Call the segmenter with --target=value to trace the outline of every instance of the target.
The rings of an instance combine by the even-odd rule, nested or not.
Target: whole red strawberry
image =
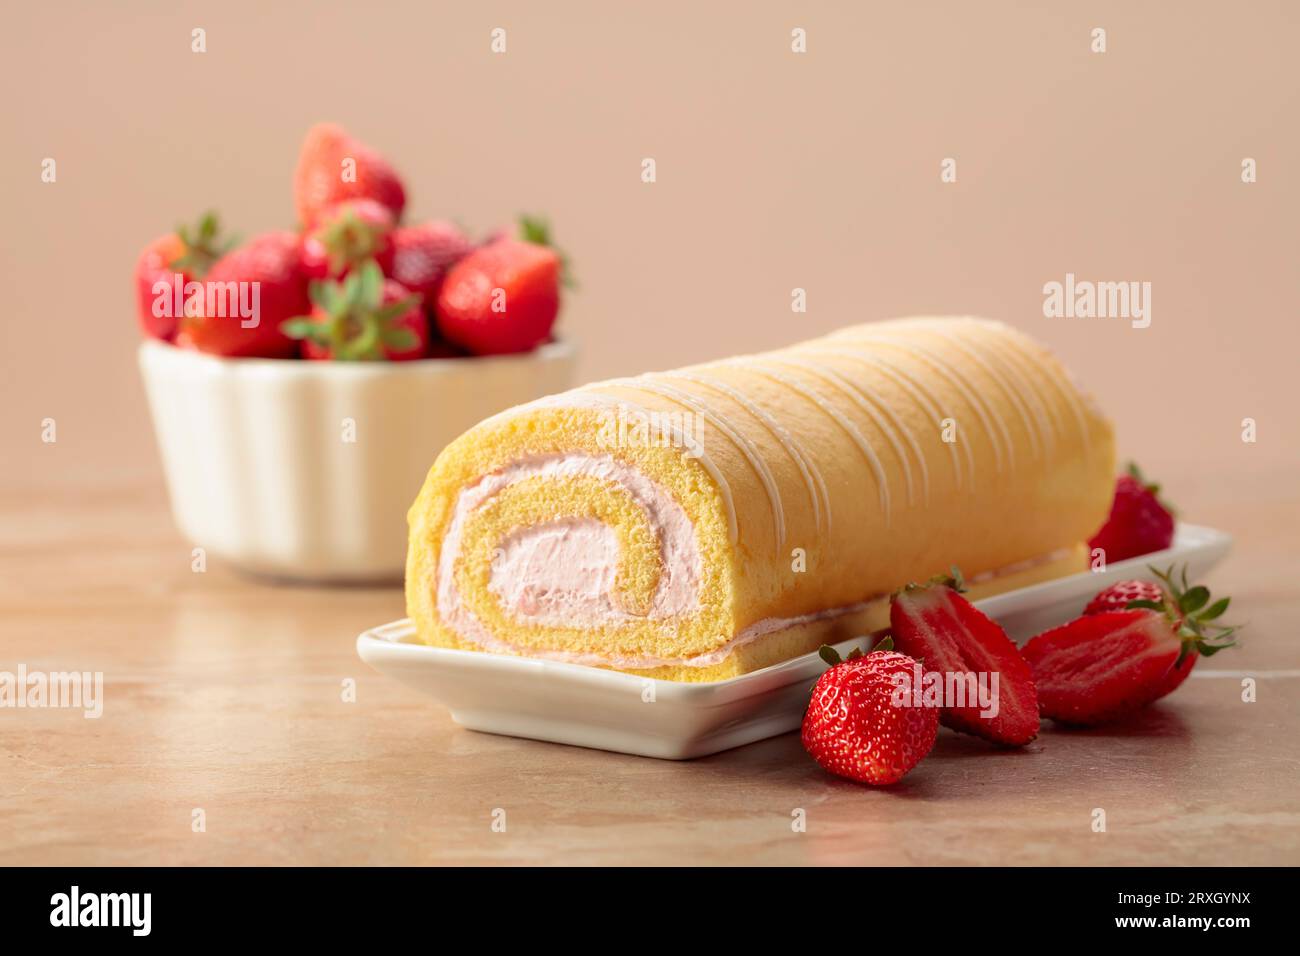
[[[297,344],[280,330],[280,324],[287,319],[306,312],[310,305],[307,295],[307,282],[301,271],[299,236],[289,232],[272,232],[257,237],[219,259],[209,271],[205,281],[206,292],[200,314],[183,319],[183,328],[188,344],[204,352],[231,357],[292,357],[297,351]]]
[[[910,585],[891,596],[890,621],[894,644],[899,650],[922,661],[926,672],[938,672],[953,691],[939,717],[944,726],[1006,745],[1024,745],[1036,738],[1039,727],[1038,701],[1033,677],[1013,642],[998,624],[970,604],[962,595],[961,574],[953,569],[953,576],[936,579],[925,585]],[[981,682],[988,695],[996,695],[990,707],[978,700]],[[963,699],[957,699],[959,689]]]
[[[1106,563],[1110,563],[1166,549],[1172,544],[1175,528],[1174,514],[1158,497],[1160,486],[1146,481],[1135,464],[1129,464],[1127,473],[1118,479],[1111,511],[1107,521],[1089,542],[1090,548],[1103,550]]]
[[[146,336],[167,341],[173,340],[184,314],[185,284],[203,279],[212,265],[229,247],[220,239],[218,219],[214,212],[204,214],[195,227],[181,226],[174,232],[157,238],[145,247],[137,262],[134,275],[137,297],[137,318]]]
[[[436,313],[439,327],[445,338],[478,354],[499,354],[529,351],[548,339],[558,313],[560,300],[561,258],[552,248],[512,239],[504,239],[474,251],[458,262],[447,275],[437,300]]]
[[[937,735],[938,715],[934,708],[895,702],[899,682],[913,680],[918,663],[910,657],[883,648],[865,655],[855,652],[842,662],[831,647],[822,647],[822,657],[833,665],[821,675],[814,687],[802,725],[801,738],[805,750],[828,772],[863,783],[882,785],[896,783],[931,751]],[[877,647],[888,647],[887,640]]]
[[[1042,715],[1063,723],[1088,726],[1119,720],[1173,691],[1189,676],[1199,656],[1209,656],[1234,644],[1230,639],[1236,628],[1215,623],[1229,605],[1227,597],[1211,603],[1208,588],[1187,586],[1185,569],[1177,582],[1172,567],[1164,573],[1151,569],[1164,583],[1166,593],[1159,602],[1138,601],[1135,608],[1088,615],[1032,638],[1022,650],[1034,673]]]
[[[1087,615],[1127,609],[1131,601],[1143,601],[1159,603],[1166,599],[1166,594],[1161,586],[1153,582],[1141,580],[1128,580],[1115,583],[1098,593],[1085,608],[1083,614]]]
[[[312,127],[308,132],[300,152],[294,180],[294,198],[299,219],[305,229],[313,227],[323,212],[340,201],[361,198],[371,199],[390,209],[395,220],[400,219],[406,200],[403,184],[390,164],[379,153],[352,137],[336,124],[322,123]]]
[[[302,260],[304,274],[313,279],[342,276],[369,259],[374,259],[388,275],[395,255],[391,237],[395,222],[392,212],[385,206],[371,199],[354,199],[341,202],[324,211],[318,219],[316,226],[303,237]]]
[[[429,346],[429,331],[419,298],[394,281],[385,279],[376,263],[371,259],[340,281],[316,281],[311,284],[310,294],[314,306],[310,315],[297,317],[284,323],[284,331],[293,338],[302,339],[302,355],[307,359],[351,361],[404,361],[426,357]]]
[[[436,220],[418,225],[398,228],[391,235],[393,252],[391,268],[385,272],[410,290],[423,296],[426,303],[432,306],[436,301],[445,277],[450,268],[467,255],[475,247],[462,230],[451,222]]]

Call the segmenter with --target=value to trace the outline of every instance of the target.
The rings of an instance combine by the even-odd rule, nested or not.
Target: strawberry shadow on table
[[[751,782],[770,776],[774,782],[789,783],[797,775],[797,786],[822,789],[825,793],[861,794],[923,801],[961,799],[974,788],[986,794],[993,792],[1022,793],[1029,780],[1059,775],[1064,760],[1077,767],[1081,751],[1096,749],[1097,765],[1114,768],[1142,758],[1149,741],[1158,741],[1167,767],[1190,755],[1191,729],[1177,708],[1155,704],[1121,721],[1092,728],[1071,727],[1044,719],[1038,737],[1025,747],[999,747],[977,737],[942,728],[929,755],[898,783],[878,788],[826,774],[804,751],[797,731],[689,762],[716,775],[741,775]]]
[[[1122,720],[1090,727],[1075,726],[1044,719],[1040,732],[1039,741],[1050,735],[1068,735],[1072,737],[1135,738],[1162,738],[1180,741],[1190,739],[1190,727],[1176,708],[1157,703],[1141,710]]]

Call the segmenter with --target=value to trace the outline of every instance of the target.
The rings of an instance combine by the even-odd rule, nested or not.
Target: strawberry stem
[[[841,663],[842,659],[838,652],[831,645],[822,645],[819,649],[819,656],[829,665],[833,667]]]
[[[368,259],[342,281],[315,281],[310,285],[309,296],[314,305],[327,316],[324,320],[311,316],[294,317],[280,324],[281,331],[290,338],[309,340],[329,349],[332,359],[344,361],[369,361],[385,359],[385,346],[399,351],[413,347],[418,341],[410,330],[392,323],[419,304],[421,297],[417,294],[387,305],[383,305],[384,279],[377,261]]]
[[[1163,585],[1168,598],[1163,602],[1137,600],[1129,602],[1127,607],[1149,609],[1163,613],[1174,626],[1182,644],[1176,666],[1180,666],[1188,654],[1195,652],[1207,657],[1237,644],[1231,637],[1240,627],[1215,623],[1229,606],[1231,599],[1226,597],[1210,603],[1210,589],[1201,585],[1188,587],[1188,567],[1185,563],[1179,570],[1172,565],[1164,572],[1153,566],[1147,567]]]
[[[220,238],[219,218],[214,211],[206,211],[193,228],[183,223],[174,230],[186,250],[169,264],[170,268],[183,272],[195,279],[203,279],[213,264],[236,245],[235,238]]]

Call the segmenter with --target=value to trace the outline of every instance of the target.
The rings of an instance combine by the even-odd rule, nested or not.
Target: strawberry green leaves
[[[340,281],[324,280],[311,282],[309,296],[314,307],[312,315],[292,318],[281,325],[281,330],[289,337],[310,342],[327,350],[333,359],[348,361],[382,360],[392,353],[412,349],[419,345],[418,335],[398,322],[419,307],[421,296],[412,295],[386,301],[385,279],[378,263],[370,258]]]
[[[1194,651],[1202,656],[1209,657],[1221,650],[1235,646],[1236,642],[1231,639],[1239,627],[1214,623],[1228,608],[1231,599],[1226,597],[1210,603],[1211,593],[1204,585],[1188,586],[1186,564],[1177,574],[1173,565],[1163,572],[1149,565],[1149,570],[1161,581],[1169,595],[1169,600],[1163,604],[1149,601],[1132,601],[1128,606],[1152,609],[1164,613],[1176,626],[1178,635],[1182,641],[1182,649],[1176,665],[1181,665],[1186,656]]]
[[[171,268],[184,273],[194,279],[203,279],[213,264],[236,245],[236,238],[221,238],[218,216],[214,211],[207,211],[195,226],[181,225],[174,231],[186,250],[169,264]]]
[[[956,565],[951,565],[947,574],[940,573],[933,576],[922,584],[911,582],[904,586],[901,592],[912,592],[926,589],[936,586],[945,586],[958,593],[967,593],[966,583],[961,571]]]
[[[843,659],[831,645],[822,645],[818,652],[822,660],[832,667],[846,661],[856,660],[864,656],[864,651],[860,648],[855,648]],[[894,651],[894,642],[891,635],[887,634],[870,647],[868,653],[873,653],[879,651]]]

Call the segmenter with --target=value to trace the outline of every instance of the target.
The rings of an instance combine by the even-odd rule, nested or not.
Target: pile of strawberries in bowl
[[[563,259],[551,245],[546,222],[525,216],[517,230],[500,229],[478,243],[449,220],[403,223],[407,194],[401,178],[383,156],[333,124],[319,124],[308,130],[292,180],[299,230],[266,232],[236,246],[222,239],[215,215],[154,240],[142,252],[134,269],[139,323],[147,337],[222,357],[389,362],[528,352],[549,341],[561,302]]]
[[[397,582],[403,574],[406,546],[406,510],[440,449],[472,425],[505,408],[571,387],[577,350],[552,334],[561,303],[563,264],[541,220],[525,218],[518,229],[500,229],[479,242],[449,221],[403,222],[407,189],[387,160],[334,125],[319,124],[307,132],[293,182],[299,229],[258,234],[240,245],[223,241],[214,215],[148,244],[134,271],[139,322],[145,333],[137,354],[175,520],[182,533],[208,556],[264,577],[322,582]]]

